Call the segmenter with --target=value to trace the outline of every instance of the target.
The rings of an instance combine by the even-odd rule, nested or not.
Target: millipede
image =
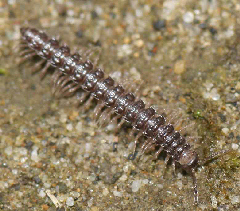
[[[28,27],[21,27],[20,31],[22,44],[20,46],[22,50],[21,53],[23,61],[34,56],[40,56],[42,59],[35,64],[35,68],[44,65],[41,71],[41,77],[42,79],[50,67],[57,69],[53,75],[53,81],[55,89],[63,96],[70,96],[80,89],[85,91],[81,97],[80,101],[89,104],[91,100],[96,99],[97,103],[93,113],[96,117],[100,115],[104,120],[114,118],[119,121],[118,126],[126,122],[130,123],[133,130],[138,132],[134,141],[134,155],[138,141],[141,136],[145,136],[145,140],[141,148],[142,154],[152,148],[157,149],[155,153],[156,158],[163,150],[167,154],[165,162],[167,163],[171,157],[173,164],[178,163],[185,171],[191,175],[193,179],[194,199],[195,203],[198,203],[198,196],[197,183],[195,173],[196,169],[199,164],[198,154],[190,145],[182,134],[174,128],[173,124],[167,122],[166,117],[157,113],[153,107],[147,107],[144,101],[138,98],[134,93],[129,91],[111,77],[105,75],[104,71],[100,68],[96,67],[89,59],[84,60],[80,53],[71,53],[70,48],[65,44],[61,45],[58,39],[50,37],[43,31]],[[89,100],[84,102],[85,98]]]

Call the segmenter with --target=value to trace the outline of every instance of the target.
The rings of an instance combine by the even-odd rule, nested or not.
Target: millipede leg
[[[157,152],[156,152],[154,156],[155,158],[156,159],[157,159],[159,155],[163,150],[163,149],[164,148],[160,147]]]
[[[175,111],[171,112],[168,116],[168,122],[170,123],[174,121],[175,119],[176,121],[177,116],[179,119],[180,109],[176,109]]]
[[[62,84],[53,91],[53,93],[56,97],[60,98],[61,97],[65,97],[70,96],[74,93],[69,93],[69,90],[73,88],[75,85],[74,83],[69,83],[71,84],[66,85],[68,86],[62,87]]]
[[[122,115],[117,115],[115,116],[111,119],[109,124],[116,124],[117,124],[117,127],[115,128],[118,129],[119,129],[124,122],[123,118],[122,117]],[[120,119],[122,120],[118,123],[118,125],[117,122],[118,118],[119,119]]]
[[[51,65],[50,61],[49,63],[48,61],[42,70],[41,69],[40,77],[41,81],[45,76],[46,74],[48,69]]]
[[[105,104],[103,103],[105,102],[100,102],[102,103],[98,103],[94,109],[94,113],[93,111],[94,117],[92,117],[96,120],[98,117]]]
[[[56,89],[57,90],[61,85],[64,81],[68,79],[68,76],[64,75],[64,76],[59,77],[57,81],[56,79],[56,83],[54,85],[54,89]]]
[[[62,76],[63,80],[61,80],[61,82],[57,84],[56,88],[60,94],[61,93],[62,93],[66,91],[68,89],[64,89],[67,87],[66,84],[72,81],[68,76],[63,76],[63,78]],[[73,84],[73,83],[74,82],[70,83]]]
[[[190,122],[192,123],[187,124],[184,126],[178,125],[179,121],[174,125],[176,125],[175,128],[179,128],[179,132],[184,134],[185,133],[190,129],[188,128],[193,128],[193,127],[195,124],[195,122]]]
[[[140,86],[142,85],[137,85],[137,87],[132,91],[133,93],[136,97],[136,98],[140,98],[140,92],[139,94]]]
[[[24,56],[25,54],[25,56],[29,54],[29,53],[36,52],[31,49],[27,49],[22,51],[19,53],[19,56]]]
[[[78,99],[77,107],[78,106],[79,106],[84,102],[87,97],[88,95],[89,97],[89,93],[88,92],[84,92]]]
[[[153,140],[151,139],[147,139],[143,144],[141,147],[141,151],[143,151],[146,146],[151,142],[153,142]]]
[[[195,174],[195,170],[193,169],[192,168],[191,173],[193,181],[194,196],[194,200],[195,204],[198,204],[198,195],[197,184],[197,180]]]
[[[173,159],[172,164],[174,175],[175,177],[176,175],[176,164],[174,160]]]
[[[27,46],[29,45],[24,42],[20,44],[19,47],[20,48],[24,48],[29,47]]]
[[[92,48],[88,49],[82,52],[82,55],[83,57],[88,59],[93,53],[92,49],[90,49]]]
[[[39,70],[37,69],[45,62],[47,62],[45,60],[41,60],[38,62],[33,66],[32,73],[34,73]]]
[[[92,95],[91,95],[84,105],[85,108],[88,109],[89,109],[90,106],[94,98]]]
[[[107,119],[111,119],[110,118],[114,113],[114,111],[110,108],[109,108],[105,110],[100,116],[98,120],[97,124],[101,127],[105,124]]]
[[[77,90],[81,88],[81,84],[77,84],[76,86],[70,89],[69,88],[69,93],[73,93],[77,91]]]
[[[99,51],[97,56],[96,57],[93,62],[93,66],[97,66],[98,64],[98,60],[99,62],[101,52],[101,48],[98,48],[98,52]]]
[[[138,133],[134,141],[134,146],[133,151],[130,155],[129,153],[128,159],[130,160],[134,160],[137,154],[136,148],[138,140],[140,137],[141,135],[142,137],[142,133]],[[140,158],[143,153],[139,155],[141,156],[138,157],[139,160]],[[130,136],[133,136],[134,132],[133,134]]]
[[[79,89],[80,86],[77,85],[73,83],[70,84],[65,87],[60,91],[62,92],[64,97],[69,97],[73,95],[76,91],[78,89]]]
[[[128,137],[129,140],[133,139],[134,135],[134,133],[137,131],[133,128],[129,134]]]
[[[52,77],[52,83],[54,87],[55,85],[61,76],[63,75],[62,72],[58,71],[55,71]]]
[[[143,133],[139,132],[136,137],[134,143],[133,155],[134,154],[135,154],[138,140],[142,135],[142,134]]]
[[[148,150],[155,145],[154,141],[150,141],[142,150],[142,153],[140,154],[143,154]]]
[[[61,76],[57,78],[59,79],[57,80],[55,80],[55,82],[53,86],[52,93],[52,94],[57,96],[57,94],[56,93],[61,91],[58,90],[61,90],[61,86],[64,81],[68,79],[68,77],[66,76]]]
[[[22,63],[31,57],[35,56],[36,55],[38,54],[35,52],[30,53],[32,54],[28,54],[21,58],[18,62],[18,64],[21,64]]]
[[[125,121],[123,117],[121,120],[117,125],[116,129],[117,131],[120,127],[121,129],[121,127],[124,123]]]
[[[165,161],[166,167],[171,156],[170,155],[166,155],[168,156],[166,157],[164,163]]]
[[[28,46],[25,42],[21,42],[23,43],[17,45],[12,48],[14,49],[12,49],[14,53],[18,53],[23,49],[28,47]]]

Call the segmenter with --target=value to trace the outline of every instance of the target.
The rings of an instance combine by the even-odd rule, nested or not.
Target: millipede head
[[[191,149],[184,150],[180,157],[178,161],[182,167],[188,171],[192,169],[195,169],[197,167],[198,163],[198,156],[196,152],[190,148]]]

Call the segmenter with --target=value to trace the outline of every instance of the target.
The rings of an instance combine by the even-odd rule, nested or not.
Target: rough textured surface
[[[0,210],[55,210],[59,203],[67,210],[238,210],[240,205],[239,182],[239,152],[232,152],[210,161],[198,169],[197,175],[200,205],[194,208],[191,177],[178,169],[174,177],[172,167],[165,168],[163,155],[156,162],[152,158],[152,153],[143,156],[140,160],[129,161],[128,157],[132,149],[132,140],[127,140],[128,128],[124,128],[116,134],[110,128],[98,128],[92,119],[92,109],[84,113],[74,106],[75,98],[57,100],[51,96],[51,79],[50,74],[41,82],[38,74],[31,75],[31,71],[34,61],[29,61],[20,65],[16,64],[20,56],[12,50],[18,43],[20,26],[24,24],[43,29],[53,35],[58,35],[74,49],[94,49],[99,45],[101,50],[99,66],[116,77],[122,76],[131,80],[141,79],[141,96],[145,101],[173,112],[180,110],[173,116],[183,121],[179,129],[194,122],[195,126],[188,127],[189,140],[202,159],[225,148],[238,150],[240,138],[239,102],[240,86],[240,63],[240,40],[239,19],[240,5],[238,1],[197,1],[191,0],[169,1],[87,1],[67,1],[59,0],[51,4],[46,1],[0,1],[0,178]],[[117,153],[113,151],[113,142],[118,142]],[[92,58],[98,55],[98,47]]]

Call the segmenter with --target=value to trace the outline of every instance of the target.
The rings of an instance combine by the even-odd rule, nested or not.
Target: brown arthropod
[[[61,46],[58,40],[54,38],[50,38],[47,34],[42,31],[32,28],[21,27],[21,31],[23,46],[28,49],[22,52],[23,60],[35,55],[39,56],[47,62],[41,73],[42,78],[46,73],[50,66],[57,68],[53,79],[55,88],[59,93],[65,96],[69,96],[77,90],[82,88],[87,93],[83,95],[82,100],[89,96],[89,100],[84,104],[88,104],[94,98],[99,101],[94,110],[97,117],[100,113],[100,120],[103,115],[105,119],[109,118],[114,114],[116,119],[121,119],[120,124],[125,121],[130,123],[138,133],[135,139],[135,147],[140,136],[145,136],[146,139],[142,147],[142,153],[154,147],[158,147],[156,157],[164,150],[167,154],[166,161],[172,158],[173,164],[179,163],[182,168],[192,175],[194,187],[194,196],[195,202],[198,202],[198,194],[195,174],[195,170],[198,165],[198,155],[186,141],[185,137],[179,132],[175,130],[173,125],[166,122],[166,118],[162,115],[158,115],[153,107],[147,107],[143,101],[139,99],[132,93],[127,91],[123,86],[118,84],[110,77],[105,77],[104,71],[99,68],[94,68],[93,63],[89,60],[83,61],[81,56],[77,53],[72,54],[69,47],[66,44]],[[34,66],[39,66],[43,63],[42,60]]]

